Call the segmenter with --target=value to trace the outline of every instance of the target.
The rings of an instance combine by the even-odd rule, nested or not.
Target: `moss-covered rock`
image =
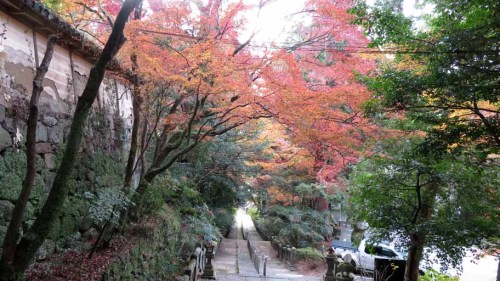
[[[0,180],[0,186],[2,186],[2,188],[0,188],[0,199],[12,201],[10,202],[16,202],[22,188],[22,178],[20,177],[15,173],[7,173]]]
[[[78,217],[87,210],[88,206],[88,203],[84,201],[81,197],[73,196],[69,198],[68,198],[63,205],[63,212],[64,216],[71,216]]]
[[[57,218],[56,220],[55,218],[52,229],[48,238],[52,240],[56,240],[60,237],[61,229],[61,223],[59,218]]]
[[[153,228],[147,227],[143,229],[135,229],[140,233],[144,232],[147,233],[140,242],[132,247],[130,251],[114,261],[105,274],[102,280],[171,280],[182,271],[185,261],[181,260],[178,254],[180,244],[185,246],[179,237],[189,234],[181,234],[180,223],[180,215],[170,210],[165,210],[157,216],[159,225]],[[188,250],[192,252],[193,248]]]
[[[21,150],[7,149],[4,154],[2,158],[3,158],[4,166],[4,174],[8,174],[13,173],[22,178],[25,175],[26,171],[26,154]]]
[[[25,220],[29,220],[34,218],[35,216],[35,208],[32,203],[28,202],[27,202],[25,210],[24,219]]]
[[[6,171],[7,170],[4,162],[3,157],[0,157],[0,179],[5,175]]]
[[[7,200],[0,200],[0,225],[5,225],[7,221],[9,221],[13,210],[14,208],[14,204],[11,202]]]

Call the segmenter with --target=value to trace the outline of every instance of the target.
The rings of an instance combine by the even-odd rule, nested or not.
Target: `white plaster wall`
[[[23,25],[6,14],[0,11],[0,30],[4,29],[3,28],[2,24],[6,24],[6,28],[5,39],[0,39],[0,44],[3,45],[5,51],[9,50],[9,61],[18,64],[20,64],[34,68],[35,66],[35,61],[33,49],[33,34],[31,29]]]
[[[72,56],[74,73],[72,74],[70,51],[58,45],[54,51],[54,55],[44,81],[44,90],[40,102],[49,106],[50,110],[59,113],[71,114],[77,99],[82,93],[91,68],[92,64],[81,57],[74,54]],[[2,32],[2,23],[6,24],[5,39],[0,39],[0,83],[8,84],[3,77],[8,75],[4,67],[6,62],[23,65],[30,68],[32,73],[27,73],[18,77],[13,77],[17,83],[21,83],[31,94],[33,75],[35,71],[35,52],[32,29],[22,24],[13,18],[0,11],[0,32]],[[122,83],[118,82],[118,87],[115,87],[115,78],[107,77],[100,87],[99,96],[94,105],[95,109],[105,109],[107,113],[114,114],[119,108],[121,117],[130,118],[132,104],[130,94],[122,94],[128,91],[127,87]],[[43,58],[46,48],[47,38],[39,34],[36,34],[37,51],[40,63]],[[0,104],[4,104],[1,97]],[[120,93],[115,93],[117,88]],[[119,106],[117,103],[119,95]]]

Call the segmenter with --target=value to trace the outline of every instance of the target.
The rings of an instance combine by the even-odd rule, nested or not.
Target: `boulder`
[[[86,216],[84,216],[81,220],[79,226],[79,230],[81,233],[85,233],[93,226],[94,222],[90,217]]]
[[[89,240],[98,235],[99,232],[94,228],[90,228],[90,229],[86,231],[82,234],[82,238],[85,240]]]
[[[62,138],[63,134],[63,130],[61,127],[57,126],[49,129],[48,130],[48,142],[55,144],[57,144],[61,143]]]
[[[40,122],[37,123],[36,138],[36,142],[47,142],[48,140],[48,131],[46,127]]]
[[[37,154],[43,154],[52,153],[53,151],[52,145],[49,143],[46,142],[36,143],[35,149]]]
[[[42,122],[45,126],[52,127],[56,125],[57,125],[58,121],[55,117],[49,116],[45,116],[42,120]]]
[[[0,151],[3,150],[8,147],[12,146],[12,139],[10,133],[6,130],[1,127],[0,128]]]
[[[44,158],[45,166],[50,170],[54,169],[56,167],[55,162],[55,155],[51,153],[46,153],[45,155],[44,153]]]
[[[55,252],[56,244],[54,241],[48,239],[46,240],[45,240],[41,247],[39,249],[37,254],[36,259],[40,261],[41,260],[45,260],[48,258]]]
[[[0,244],[1,242],[3,245],[3,240],[5,235],[7,231],[7,226],[1,225],[0,226]]]
[[[7,200],[0,200],[0,223],[1,225],[6,224],[6,222],[10,220],[11,215],[14,208],[14,204],[11,202]]]
[[[4,121],[5,119],[5,107],[0,105],[0,123]]]

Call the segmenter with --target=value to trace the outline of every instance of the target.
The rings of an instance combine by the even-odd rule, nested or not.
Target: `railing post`
[[[263,276],[266,276],[267,272],[267,262],[268,256],[266,256],[264,257],[263,272]]]
[[[277,250],[278,254],[278,258],[282,259],[282,244],[280,243],[278,243],[278,248]]]
[[[296,248],[294,247],[292,247],[290,251],[290,270],[295,270],[296,256]]]
[[[260,274],[260,257],[258,253],[257,252],[255,253],[256,257],[256,269],[258,274]]]
[[[286,253],[285,258],[286,256],[286,261],[289,261],[290,257],[291,245],[287,245],[286,248]]]

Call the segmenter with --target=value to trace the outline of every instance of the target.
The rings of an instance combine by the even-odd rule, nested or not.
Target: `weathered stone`
[[[37,260],[45,260],[51,256],[54,253],[56,246],[55,242],[47,239],[48,240],[45,240],[41,247],[39,249],[37,255]]]
[[[51,127],[55,126],[58,122],[58,120],[54,117],[50,116],[46,116],[42,119],[42,123],[47,126],[50,127]]]
[[[83,217],[79,225],[79,231],[83,233],[84,233],[90,229],[93,225],[94,222],[93,221],[90,217],[86,216],[84,217]]]
[[[53,172],[44,172],[43,175],[43,177],[45,185],[45,190],[46,192],[50,191],[52,185],[55,177],[55,173]]]
[[[90,229],[86,231],[82,234],[82,238],[86,240],[88,240],[96,236],[97,234],[98,236],[98,231],[94,228],[90,228]]]
[[[3,225],[0,225],[0,243],[4,244],[3,243],[3,240],[5,235],[7,231],[7,226]]]
[[[90,170],[89,170],[86,175],[86,178],[89,182],[94,183],[96,179],[96,173]]]
[[[5,118],[5,119],[2,123],[2,127],[7,131],[11,133],[15,133],[16,131],[16,127],[14,123],[12,118]]]
[[[2,179],[2,185],[3,185],[0,189],[0,199],[8,200],[14,202],[17,200],[19,195],[22,188],[22,178],[17,175],[13,173],[7,173]]]
[[[31,202],[27,202],[26,205],[25,209],[24,218],[26,220],[33,219],[35,216],[35,208]]]
[[[49,169],[51,170],[55,168],[55,155],[50,153],[46,153],[45,155],[44,153],[44,158],[45,166]]]
[[[36,153],[39,154],[43,154],[52,153],[53,151],[52,145],[50,143],[44,142],[42,143],[37,143],[35,147]]]
[[[76,232],[68,237],[66,241],[65,246],[67,248],[77,249],[81,249],[85,248],[85,243],[81,241],[82,236],[81,235],[79,232]]]
[[[27,232],[30,227],[31,229],[31,227],[34,223],[35,220],[33,219],[29,220],[28,220],[24,222],[23,223],[23,231],[26,232]]]
[[[40,122],[37,123],[36,138],[36,142],[47,142],[48,140],[48,132],[46,127]]]
[[[11,202],[7,200],[0,200],[0,225],[2,225],[6,223],[6,222],[10,220],[11,215],[14,208],[14,204]]]
[[[10,133],[6,130],[1,127],[0,128],[0,151],[12,145],[12,139]]]
[[[49,142],[54,144],[58,144],[61,142],[63,135],[63,129],[58,126],[47,129],[49,130],[48,131],[48,140]]]
[[[37,154],[35,157],[36,159],[36,172],[40,173],[45,167],[45,162],[43,158],[41,158],[43,157]]]
[[[5,107],[0,105],[0,123],[4,121],[5,119]]]

